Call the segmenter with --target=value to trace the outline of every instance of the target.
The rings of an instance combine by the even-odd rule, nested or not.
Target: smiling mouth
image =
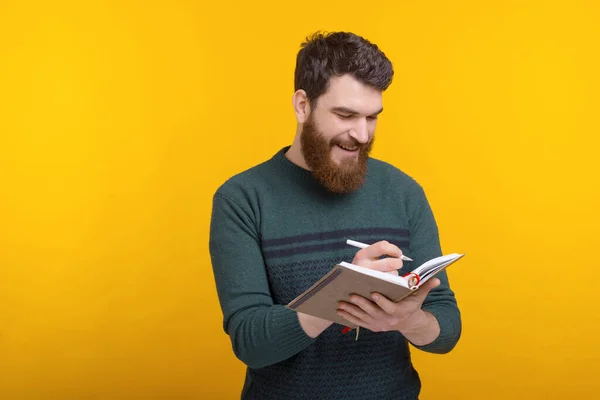
[[[345,146],[345,145],[338,144],[336,145],[346,151],[353,152],[357,151],[358,149],[358,147]]]

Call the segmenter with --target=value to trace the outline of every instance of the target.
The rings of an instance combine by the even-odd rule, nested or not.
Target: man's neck
[[[298,138],[300,136],[296,135],[294,141],[288,150],[286,151],[285,156],[288,160],[302,168],[307,170],[311,170],[310,169],[305,161],[301,151],[301,144]]]

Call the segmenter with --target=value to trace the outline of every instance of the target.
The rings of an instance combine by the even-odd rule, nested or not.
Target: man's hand
[[[350,302],[340,302],[338,313],[352,323],[366,328],[372,331],[377,332],[396,330],[403,331],[410,331],[416,329],[423,318],[421,307],[429,291],[440,284],[439,279],[433,278],[412,294],[398,302],[393,302],[382,295],[378,293],[373,293],[372,298],[368,299],[357,295],[350,296]]]
[[[400,248],[386,241],[380,241],[362,249],[355,254],[352,264],[396,275],[398,274],[398,270],[402,268],[403,262],[401,258],[402,252]],[[386,255],[391,257],[380,259],[380,257]]]
[[[381,241],[357,252],[353,260],[353,264],[390,273],[397,275],[397,270],[402,267],[402,261],[400,258],[402,253],[400,249],[386,241]],[[299,322],[302,328],[308,336],[314,338],[319,335],[332,324],[332,322],[308,315],[302,313],[298,313]],[[381,255],[389,255],[396,258],[392,258],[377,260]]]
[[[368,329],[374,332],[399,331],[409,340],[418,346],[430,343],[439,335],[440,329],[436,318],[431,314],[421,309],[423,303],[429,292],[440,284],[439,278],[432,278],[411,295],[398,302],[393,302],[378,293],[373,293],[370,300],[357,295],[351,296],[350,302],[341,302],[337,313],[353,324]],[[402,267],[401,250],[397,247],[383,240],[361,250],[354,257],[353,264],[395,274]],[[394,258],[377,259],[383,255],[389,255]]]

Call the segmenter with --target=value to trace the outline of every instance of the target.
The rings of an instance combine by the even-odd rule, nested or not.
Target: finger
[[[372,318],[375,319],[382,314],[382,310],[373,302],[361,296],[354,295],[350,297],[350,302],[360,308]]]
[[[373,293],[371,297],[375,302],[382,310],[388,314],[393,315],[396,311],[396,307],[397,307],[396,303],[395,303],[388,299],[384,296],[379,293]]]
[[[424,283],[413,295],[415,299],[420,301],[423,302],[432,289],[440,285],[441,281],[437,278],[433,278]]]
[[[367,266],[367,268],[384,272],[396,272],[402,268],[403,264],[402,260],[398,258],[385,258],[380,260],[375,261],[371,261]]]
[[[392,257],[401,258],[402,252],[400,248],[392,244],[387,241],[379,241],[363,249],[356,253],[356,256],[363,259],[375,260],[382,256],[387,255]]]
[[[371,316],[361,308],[358,306],[352,303],[345,302],[341,302],[339,308],[340,309],[357,318],[365,322],[367,322],[371,320]]]
[[[348,321],[353,325],[362,327],[366,328],[368,326],[365,322],[358,318],[347,312],[342,310],[338,310],[337,313],[339,315]]]

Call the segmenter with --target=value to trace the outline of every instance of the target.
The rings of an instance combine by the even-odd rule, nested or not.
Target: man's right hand
[[[403,262],[401,258],[402,252],[400,248],[386,241],[379,241],[366,248],[359,250],[355,255],[352,264],[396,275],[398,275],[398,270],[402,268]],[[386,255],[391,257],[379,259],[382,256],[386,256]]]
[[[362,249],[355,254],[352,264],[396,275],[398,275],[398,271],[403,265],[401,257],[402,253],[401,249],[394,245],[386,241],[379,241],[364,249]],[[298,313],[299,323],[308,336],[315,338],[332,324],[332,322],[308,315],[302,313]],[[384,255],[391,256],[387,258],[378,259]]]

